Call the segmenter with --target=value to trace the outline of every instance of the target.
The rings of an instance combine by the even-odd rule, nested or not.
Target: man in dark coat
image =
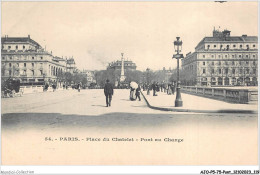
[[[153,95],[154,96],[158,96],[156,95],[157,87],[155,81],[152,85]]]
[[[140,94],[141,88],[138,84],[138,88],[136,90],[136,100],[138,97],[139,101],[141,101]]]
[[[159,92],[160,90],[160,86],[158,82],[156,82],[156,91]]]
[[[107,78],[106,83],[104,89],[104,93],[106,97],[106,103],[107,107],[110,106],[111,106],[112,97],[114,90],[113,92],[113,87],[111,83],[110,83],[108,79]]]
[[[81,83],[78,83],[77,87],[78,91],[79,93],[81,88]]]
[[[150,95],[151,85],[149,84],[147,84],[147,95]]]

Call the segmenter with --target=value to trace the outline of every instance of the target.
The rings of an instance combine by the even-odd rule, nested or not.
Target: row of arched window
[[[52,76],[56,76],[61,75],[63,71],[62,72],[62,68],[57,67],[49,65],[49,69],[51,77]]]

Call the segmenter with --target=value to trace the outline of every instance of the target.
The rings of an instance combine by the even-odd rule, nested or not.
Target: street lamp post
[[[182,40],[181,42],[180,37],[176,37],[176,39],[178,40],[174,41],[174,44],[175,52],[177,52],[177,54],[173,55],[174,56],[172,57],[177,59],[177,81],[176,94],[175,107],[181,107],[183,106],[183,102],[181,98],[180,87],[179,72],[179,59],[183,58],[183,54],[180,54],[182,47]]]

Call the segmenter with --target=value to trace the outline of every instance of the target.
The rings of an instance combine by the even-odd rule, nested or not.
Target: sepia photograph
[[[258,1],[177,1],[157,2],[151,1],[139,2],[119,1],[109,2],[87,1],[83,2],[63,1],[56,2],[2,1],[1,7],[1,165],[21,166],[32,165],[56,165],[65,166],[69,165],[100,166],[106,165],[171,166],[217,166],[221,165],[236,166],[258,166],[258,160]],[[259,169],[251,172],[251,174],[259,174]],[[226,173],[239,173],[234,170]]]

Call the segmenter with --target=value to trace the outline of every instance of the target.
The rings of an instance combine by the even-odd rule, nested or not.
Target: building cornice
[[[3,52],[2,50],[1,55],[48,55],[53,57],[54,56],[50,53],[46,52]]]
[[[238,43],[242,44],[249,43],[259,43],[256,41],[205,41],[204,44],[209,43],[220,43],[218,44],[227,43],[237,43],[238,45]],[[202,42],[201,44],[203,44]]]
[[[20,62],[25,63],[23,62],[30,63],[35,63],[33,62],[42,63],[50,63],[55,65],[58,66],[66,68],[66,66],[64,65],[59,64],[55,62],[52,62],[48,60],[1,60],[1,62],[6,63],[18,63],[16,62],[22,63]]]
[[[234,58],[230,59],[217,59],[211,58],[213,59],[195,59],[191,60],[187,63],[186,64],[182,62],[182,67],[190,64],[195,62],[204,61],[258,61],[258,59],[243,59],[237,58],[239,59],[232,59]]]
[[[218,54],[230,54],[228,53],[232,54],[236,53],[237,54],[247,54],[254,53],[258,53],[258,52],[257,48],[256,50],[248,50],[250,51],[243,50],[245,51],[237,50],[221,51],[215,51],[211,50],[207,51],[196,51],[192,53],[189,53],[191,54],[185,56],[184,59],[188,59],[196,54],[203,53]]]
[[[226,51],[222,50],[223,51],[217,50],[219,51],[215,50],[211,50],[199,51],[192,52],[195,53],[216,53],[220,54],[221,53],[225,53],[225,54],[230,52],[231,53],[258,53],[258,50],[256,49],[254,50],[248,50],[250,51],[244,50],[230,50]]]

